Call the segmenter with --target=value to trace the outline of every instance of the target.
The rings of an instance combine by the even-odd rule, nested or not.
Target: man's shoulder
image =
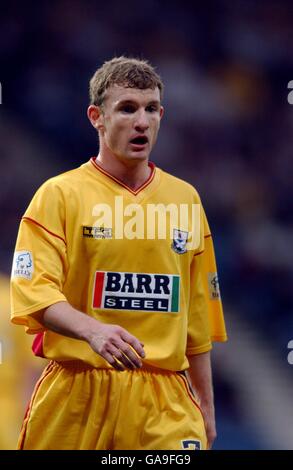
[[[63,172],[48,179],[41,185],[40,190],[49,190],[54,188],[64,190],[67,188],[74,188],[78,189],[79,183],[83,184],[82,183],[84,178],[83,165],[74,169]]]
[[[193,185],[188,182],[161,169],[160,170],[162,174],[162,178],[167,186],[173,191],[179,190],[199,200],[200,202],[200,196],[197,190]]]

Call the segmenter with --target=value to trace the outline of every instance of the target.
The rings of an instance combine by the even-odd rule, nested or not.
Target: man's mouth
[[[145,136],[138,136],[136,137],[131,140],[130,141],[131,144],[142,146],[146,144],[147,142],[148,144],[148,138]]]

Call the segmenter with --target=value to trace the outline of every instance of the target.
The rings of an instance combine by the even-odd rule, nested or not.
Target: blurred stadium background
[[[49,177],[79,165],[97,153],[96,137],[86,118],[89,78],[101,63],[114,55],[125,54],[147,58],[156,66],[166,85],[164,104],[166,109],[159,140],[152,158],[158,166],[185,179],[197,187],[202,197],[214,236],[222,294],[230,339],[227,344],[216,346],[213,353],[218,430],[216,449],[293,449],[293,412],[292,401],[293,367],[287,363],[288,343],[293,337],[293,299],[292,292],[293,270],[293,182],[292,159],[293,137],[293,107],[288,104],[288,82],[293,79],[293,6],[291,1],[249,0],[193,2],[193,6],[187,6],[187,2],[150,0],[140,3],[133,0],[97,2],[92,1],[2,2],[0,38],[2,101],[0,112],[1,180],[0,189],[1,230],[0,253],[0,336],[3,360],[0,370],[0,449],[14,448],[27,401],[43,363],[30,355],[31,338],[26,337],[22,329],[9,324],[8,278],[19,220],[37,187]]]

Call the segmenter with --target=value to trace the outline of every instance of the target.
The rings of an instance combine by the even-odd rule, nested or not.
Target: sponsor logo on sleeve
[[[210,273],[212,272],[208,273],[208,279],[209,295],[211,300],[216,300],[220,298],[220,294],[218,277],[217,273]]]
[[[34,270],[32,253],[29,251],[22,250],[24,251],[16,251],[14,254],[13,264],[12,271],[12,277],[17,277],[24,278],[30,280],[32,279],[32,275]]]
[[[144,311],[162,312],[179,313],[179,308],[180,276],[176,275],[140,273],[110,272],[98,271],[95,274],[93,293],[93,309],[104,309]]]

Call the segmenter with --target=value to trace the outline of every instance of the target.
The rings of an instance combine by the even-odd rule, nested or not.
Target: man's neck
[[[120,180],[126,185],[133,190],[136,190],[146,182],[150,176],[152,170],[148,164],[148,160],[137,161],[129,163],[118,159],[117,157],[109,158],[100,153],[96,158],[96,163],[102,168],[113,176]]]

